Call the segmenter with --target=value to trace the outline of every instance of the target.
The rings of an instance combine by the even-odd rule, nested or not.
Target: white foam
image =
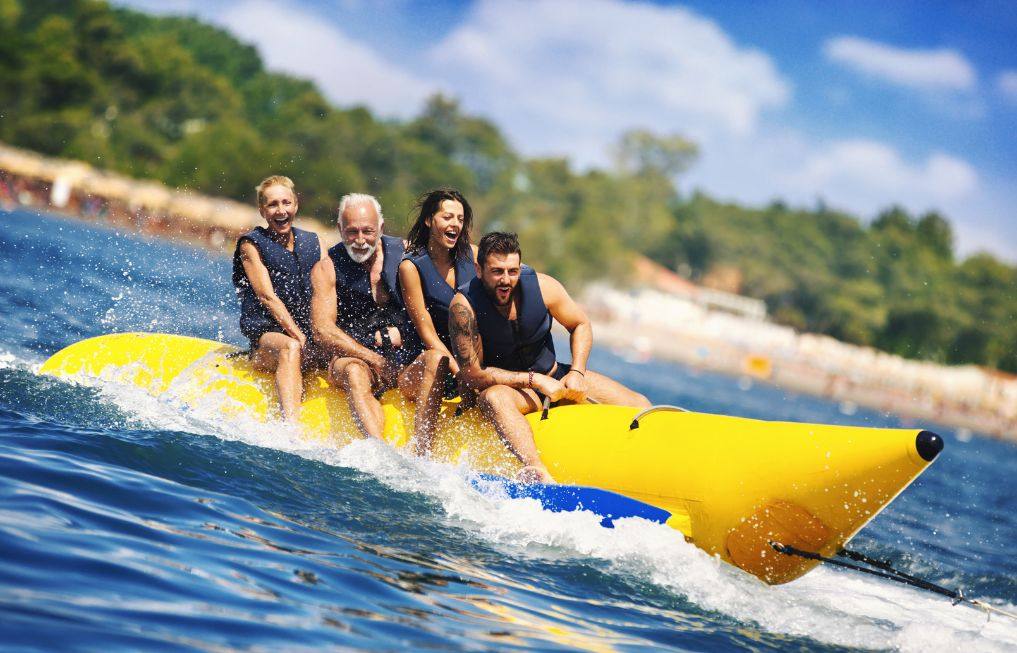
[[[478,492],[468,483],[468,470],[417,459],[375,441],[357,441],[343,449],[323,451],[317,459],[370,473],[395,490],[422,493],[440,502],[452,524],[473,532],[514,556],[534,556],[542,558],[594,558],[606,561],[620,574],[632,574],[662,586],[700,606],[775,633],[805,636],[830,644],[871,648],[892,648],[904,651],[937,650],[976,645],[979,650],[1013,650],[1017,645],[1017,626],[998,616],[987,623],[984,613],[967,606],[952,606],[948,600],[882,581],[820,567],[794,583],[771,588],[689,544],[672,528],[640,519],[619,520],[613,530],[600,527],[600,518],[590,512],[554,513],[542,510],[536,499],[513,500]]]
[[[683,597],[703,609],[713,611],[772,633],[808,637],[828,644],[909,651],[973,649],[988,651],[1017,650],[1017,623],[1000,616],[987,621],[985,613],[967,606],[952,606],[948,600],[884,581],[821,567],[792,583],[771,588],[689,544],[672,528],[640,519],[620,519],[613,530],[600,527],[600,518],[588,512],[550,513],[532,499],[515,500],[474,489],[468,469],[413,457],[377,441],[357,440],[341,449],[303,440],[295,429],[281,424],[231,420],[227,422],[218,415],[218,400],[207,403],[217,408],[185,407],[171,399],[156,399],[136,388],[100,382],[100,391],[142,427],[190,432],[280,450],[331,465],[355,469],[370,475],[396,491],[420,493],[440,503],[450,526],[467,530],[514,557],[594,559],[606,561],[615,573],[644,579]],[[999,607],[1013,612],[1013,605]]]
[[[0,349],[0,370],[12,369],[36,372],[41,366],[41,361],[36,357],[26,356],[4,349]]]
[[[25,367],[24,363],[17,357],[13,354],[5,351],[0,351],[0,369],[16,369],[20,367]]]

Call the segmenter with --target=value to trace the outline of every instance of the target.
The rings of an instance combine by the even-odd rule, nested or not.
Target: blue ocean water
[[[471,490],[465,470],[407,457],[378,443],[361,441],[340,450],[302,443],[281,429],[212,421],[123,387],[74,385],[34,374],[46,356],[81,338],[120,330],[166,331],[241,343],[226,257],[81,223],[19,211],[0,216],[0,650],[296,650],[315,649],[596,650],[1015,650],[1017,623],[879,579],[823,567],[786,586],[770,587],[703,554],[667,527],[631,519],[605,530],[590,513],[552,514],[530,501],[494,499]],[[911,572],[1012,610],[1017,602],[1017,446],[981,437],[959,439],[948,429],[926,424],[944,435],[947,447],[937,462],[854,540],[854,548],[885,558]],[[595,349],[591,364],[662,402],[704,411],[783,420],[897,426],[899,419],[863,410],[847,417],[832,403],[665,363],[634,364],[606,349]]]

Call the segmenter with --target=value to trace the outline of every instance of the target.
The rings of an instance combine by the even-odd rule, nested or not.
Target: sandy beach
[[[596,340],[635,358],[659,358],[743,378],[745,383],[760,382],[837,401],[843,414],[851,415],[861,406],[905,417],[955,427],[959,437],[970,437],[973,432],[1017,441],[1017,377],[975,366],[948,366],[906,359],[871,348],[855,346],[821,335],[797,332],[789,327],[704,307],[692,297],[668,294],[645,287],[625,290],[599,285],[588,288],[582,298],[594,320]]]

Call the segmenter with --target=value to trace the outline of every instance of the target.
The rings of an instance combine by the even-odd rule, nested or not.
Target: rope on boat
[[[893,567],[889,562],[872,558],[863,554],[842,548],[837,555],[869,566],[868,567],[806,551],[776,542],[769,542],[773,549],[782,554],[823,562],[832,565],[872,575],[938,594],[951,599],[953,604],[965,603],[985,611],[988,618],[992,614],[999,614],[1017,620],[1017,613],[1004,610],[982,601],[965,597],[961,590],[953,590],[903,572]]]

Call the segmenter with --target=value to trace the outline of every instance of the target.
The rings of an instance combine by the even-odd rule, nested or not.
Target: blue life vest
[[[383,307],[379,307],[372,296],[369,270],[351,259],[342,242],[334,246],[328,252],[335,267],[338,310],[337,326],[364,346],[376,351],[383,351],[375,343],[375,332],[385,327],[392,326],[398,329],[402,338],[404,352],[418,354],[420,350],[420,341],[406,311],[398,286],[398,267],[405,251],[402,238],[382,235],[383,266],[381,280],[389,296],[389,302]]]
[[[240,250],[243,242],[248,241],[255,246],[269,274],[273,289],[305,336],[311,338],[310,306],[312,293],[310,277],[311,270],[321,257],[321,248],[317,234],[293,227],[294,248],[292,252],[271,238],[269,230],[263,227],[259,227],[240,237],[234,254],[232,280],[241,303],[240,327],[242,332],[255,343],[267,331],[282,331],[282,327],[258,299],[244,271]]]
[[[456,292],[455,287],[448,284],[445,278],[441,276],[426,250],[420,254],[406,259],[412,262],[418,271],[426,307],[438,336],[447,347],[452,348],[449,333],[449,306]],[[464,286],[477,276],[471,247],[469,253],[458,257],[455,262],[455,286]]]
[[[470,303],[475,313],[483,350],[484,366],[491,366],[513,371],[532,371],[546,374],[555,366],[555,351],[551,333],[552,319],[543,299],[536,271],[523,264],[516,290],[519,296],[517,320],[511,322],[500,313],[488,294],[480,278],[476,277],[459,289]]]

